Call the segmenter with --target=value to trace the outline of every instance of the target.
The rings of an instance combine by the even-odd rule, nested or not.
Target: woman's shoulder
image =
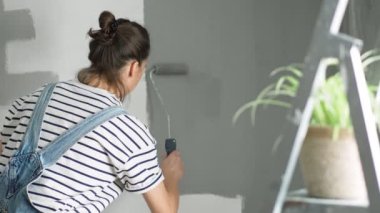
[[[137,116],[132,115],[125,111],[124,113],[113,118],[108,121],[106,125],[111,128],[114,133],[119,135],[123,138],[127,138],[126,142],[133,142],[139,149],[147,147],[151,147],[156,145],[156,141],[150,132],[149,127],[136,117]]]

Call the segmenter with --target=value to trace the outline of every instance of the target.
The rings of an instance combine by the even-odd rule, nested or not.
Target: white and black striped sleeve
[[[164,179],[161,168],[159,166],[157,155],[157,151],[155,147],[153,147],[149,150],[145,150],[141,153],[139,153],[131,157],[126,163],[123,170],[119,173],[119,177],[121,181],[124,185],[126,190],[130,192],[140,193],[144,193],[155,187],[157,185]]]
[[[134,137],[135,143],[139,144],[140,148],[137,152],[134,152],[132,156],[130,156],[128,160],[118,172],[118,176],[127,191],[141,194],[146,192],[153,188],[160,183],[164,179],[163,174],[158,162],[156,143],[154,139],[151,135],[148,129],[143,125],[136,119],[128,116],[128,117],[132,121],[137,125],[136,134],[141,136]]]

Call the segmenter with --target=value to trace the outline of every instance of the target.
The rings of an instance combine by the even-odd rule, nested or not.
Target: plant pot
[[[367,192],[356,140],[352,131],[348,129],[341,129],[337,140],[332,140],[332,129],[325,127],[316,127],[310,126],[301,151],[300,163],[304,179],[309,196],[322,198],[339,199],[348,199],[367,200]]]

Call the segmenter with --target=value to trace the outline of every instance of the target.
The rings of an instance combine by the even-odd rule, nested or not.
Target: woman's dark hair
[[[120,69],[126,65],[129,60],[136,60],[141,64],[144,60],[148,58],[150,49],[150,42],[149,35],[146,29],[136,22],[130,21],[127,19],[115,19],[115,17],[110,11],[104,11],[100,14],[99,21],[100,30],[89,29],[88,35],[92,38],[89,44],[90,51],[88,57],[91,63],[89,67],[81,70],[77,76],[78,80],[82,83],[89,84],[95,77],[105,80],[108,85],[115,87],[119,94],[122,102],[128,91],[125,91],[123,84],[120,78]]]

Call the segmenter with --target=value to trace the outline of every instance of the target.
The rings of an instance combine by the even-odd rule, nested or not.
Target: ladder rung
[[[360,200],[340,199],[327,199],[323,198],[309,197],[306,189],[299,189],[301,190],[297,190],[289,192],[285,200],[286,202],[303,203],[320,205],[337,206],[344,206],[357,207],[366,208],[370,205],[369,204],[368,200]]]

